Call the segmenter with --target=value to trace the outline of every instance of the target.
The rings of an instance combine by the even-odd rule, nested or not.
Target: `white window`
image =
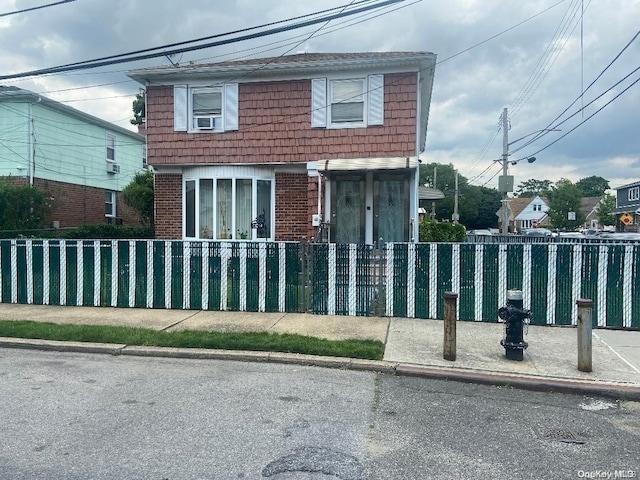
[[[540,204],[534,204],[533,206],[533,210],[534,212],[537,211],[539,212],[542,211],[542,205]]]
[[[330,82],[330,95],[331,101],[330,124],[364,124],[365,95],[365,91],[364,87],[365,83],[364,79],[353,79],[351,80],[335,80]]]
[[[109,162],[116,162],[116,138],[114,135],[107,133],[106,136],[106,160]]]
[[[222,130],[222,88],[203,88],[201,89],[191,89],[192,121],[192,129],[197,130]]]
[[[112,191],[105,191],[105,217],[116,217],[116,192]]]
[[[221,240],[256,240],[273,238],[273,215],[274,195],[272,179],[250,178],[211,178],[189,179],[185,180],[185,222],[184,226],[185,238]]]
[[[215,87],[203,87],[180,85],[174,85],[174,131],[187,131],[195,133],[202,132],[217,132],[238,130],[238,84],[226,84]]]
[[[631,201],[635,201],[640,200],[640,187],[630,187],[628,191],[628,200]]]
[[[322,78],[312,79],[312,102],[311,123],[312,127],[328,127],[332,128],[361,127],[372,125],[382,125],[384,120],[384,75],[369,75],[368,77],[341,79],[330,79]]]

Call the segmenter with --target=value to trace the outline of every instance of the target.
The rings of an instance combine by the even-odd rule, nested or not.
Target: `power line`
[[[5,13],[0,14],[0,17],[5,17],[28,12],[46,8],[51,7],[76,1],[77,0],[62,0],[57,2],[30,8],[23,9],[16,11]]]
[[[534,156],[550,147],[571,133],[605,108],[640,81],[640,77],[633,82],[592,114],[574,127],[563,135],[549,144],[535,152],[530,156]],[[588,106],[600,98],[606,93],[633,74],[640,70],[640,66],[598,97],[587,104],[586,106]],[[564,121],[565,122],[582,111],[580,108],[576,113]],[[527,157],[523,158],[515,161],[520,161]]]
[[[119,55],[107,60],[94,60],[43,69],[29,71],[17,74],[13,74],[0,76],[0,80],[29,77],[39,75],[51,73],[58,73],[77,70],[96,68],[102,66],[117,64],[160,57],[204,49],[262,37],[278,33],[308,26],[386,6],[395,3],[401,2],[406,0],[386,0],[372,5],[368,5],[340,13],[329,15],[282,27],[272,28],[261,32],[244,35],[230,39],[216,41],[194,46],[175,49],[157,53],[151,53],[123,58],[119,58],[126,55]],[[165,47],[156,47],[155,50]]]
[[[559,119],[576,103],[584,97],[584,93],[586,93],[623,54],[629,47],[640,35],[640,31],[639,29],[631,39],[600,73],[575,100],[548,124],[546,128],[513,152],[514,153],[526,147],[549,133],[552,125]],[[575,114],[555,126],[554,128],[566,122],[571,117],[575,116]],[[583,111],[584,107],[583,105],[579,111]],[[628,74],[623,80],[628,78]],[[611,87],[608,91],[614,87]],[[588,105],[594,102],[590,102]],[[598,98],[602,96],[601,94]]]

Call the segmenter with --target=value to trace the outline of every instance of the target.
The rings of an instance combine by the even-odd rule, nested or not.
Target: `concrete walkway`
[[[291,313],[266,313],[84,307],[71,307],[0,304],[0,320],[28,320],[66,324],[117,325],[170,331],[187,330],[292,333],[334,340],[347,339],[374,339],[385,343],[384,361],[376,362],[274,353],[204,351],[197,349],[168,349],[141,347],[115,346],[106,352],[124,354],[246,359],[265,361],[281,361],[395,372],[400,374],[502,385],[524,388],[621,397],[640,400],[640,331],[593,330],[593,372],[580,372],[577,368],[577,332],[574,327],[528,326],[525,338],[529,345],[522,362],[507,360],[500,343],[505,325],[474,322],[457,322],[457,358],[453,362],[442,358],[443,322],[438,320],[395,318],[332,316]],[[23,347],[38,348],[86,350],[89,345],[70,344],[0,338],[0,347]]]

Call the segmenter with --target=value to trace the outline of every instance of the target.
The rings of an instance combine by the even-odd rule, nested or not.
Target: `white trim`
[[[77,240],[76,245],[76,273],[77,277],[76,288],[76,306],[82,306],[84,302],[84,271],[83,240]]]
[[[319,172],[330,171],[345,171],[368,170],[403,169],[417,169],[419,165],[419,161],[417,157],[410,156],[406,157],[380,157],[370,158],[364,157],[360,158],[340,159],[327,159],[317,161],[317,168]]]
[[[523,299],[523,308],[529,310],[531,309],[532,293],[532,284],[531,280],[532,270],[532,244],[523,244],[523,256],[522,260],[523,268],[523,279],[522,283]]]
[[[59,296],[60,294],[59,303],[61,305],[66,305],[67,295],[66,285],[67,281],[66,256],[66,241],[61,239],[60,244],[60,283]]]
[[[146,245],[147,267],[146,304],[147,308],[153,308],[153,287],[155,275],[153,261],[153,240],[149,240]]]
[[[393,298],[394,296],[393,285],[394,287],[394,249],[395,245],[392,243],[388,243],[386,246],[386,302],[386,314],[389,318],[394,316]]]
[[[258,310],[263,313],[266,309],[265,305],[266,303],[266,284],[267,278],[266,271],[267,247],[266,243],[260,243],[259,246],[259,301]]]
[[[606,296],[607,278],[607,268],[609,247],[602,244],[599,248],[598,263],[597,304],[597,324],[600,328],[606,326],[606,312],[607,300]]]
[[[547,290],[547,313],[546,324],[555,324],[556,303],[556,299],[557,257],[557,245],[553,244],[549,244],[548,249],[548,267]]]
[[[239,307],[240,311],[246,311],[247,306],[246,303],[247,291],[246,287],[247,277],[246,266],[247,268],[247,244],[242,242],[239,246],[239,259],[240,273],[239,277],[240,285],[240,303]],[[263,284],[262,277],[260,277],[259,285]],[[260,292],[260,285],[259,290]]]
[[[100,306],[101,279],[101,247],[100,240],[94,240],[94,297],[93,306]]]
[[[327,313],[330,315],[335,315],[336,310],[335,306],[336,298],[335,284],[336,274],[336,244],[328,244],[328,285],[327,308]]]
[[[456,303],[456,321],[459,317],[459,311],[461,302],[459,296],[460,298],[460,286],[461,282],[460,273],[461,262],[460,253],[460,244],[452,244],[452,291],[458,295],[458,300]]]
[[[482,244],[475,244],[475,258],[474,293],[474,320],[479,322],[483,320],[483,275],[484,247]]]
[[[430,246],[429,273],[429,318],[433,319],[437,319],[437,301],[438,303],[437,294],[438,266],[437,251],[438,244],[432,243]]]
[[[209,262],[209,244],[205,242],[202,242],[201,249],[201,264],[202,298],[202,310],[209,310]]]
[[[508,244],[499,244],[498,249],[498,305],[502,306],[506,304],[507,276],[507,268],[506,270],[507,258]],[[497,317],[497,311],[496,314]]]
[[[182,268],[183,272],[183,290],[182,309],[190,309],[190,270],[191,248],[191,242],[185,240],[182,245],[182,257],[183,263]]]
[[[166,309],[172,309],[172,294],[171,290],[172,270],[172,261],[171,242],[164,242],[164,268],[164,301]]]
[[[128,258],[129,265],[128,278],[129,276],[128,295],[128,299],[129,307],[135,307],[135,271],[136,267],[135,263],[136,259],[135,250],[135,241],[133,240],[128,241],[129,247],[129,260]]]
[[[286,312],[286,255],[285,244],[281,242],[278,243],[279,265],[279,291],[278,302],[279,312]]]
[[[407,284],[408,288],[407,295],[407,317],[411,318],[415,318],[415,308],[416,272],[416,243],[409,243],[407,246],[408,251]]]
[[[11,240],[10,252],[11,268],[11,303],[18,303],[18,286],[17,263],[17,240]]]
[[[50,241],[46,239],[42,241],[43,255],[43,305],[50,305]],[[0,277],[0,301],[1,299],[2,286],[1,274]],[[0,256],[1,258],[1,251]],[[1,259],[0,264],[1,266]]]
[[[630,328],[632,323],[632,294],[633,290],[632,286],[633,268],[633,255],[634,245],[626,245],[625,248],[623,270],[622,274],[623,276],[623,327]]]
[[[348,293],[348,313],[351,317],[356,315],[357,293],[356,271],[357,259],[357,244],[349,244],[349,280]]]
[[[33,295],[34,291],[33,286],[33,244],[32,240],[25,240],[25,246],[26,272],[27,304],[33,304]]]
[[[118,296],[119,273],[118,246],[119,242],[116,240],[112,240],[111,245],[111,306],[116,308],[117,304]]]

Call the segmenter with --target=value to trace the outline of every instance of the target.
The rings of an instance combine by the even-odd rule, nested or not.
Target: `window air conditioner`
[[[197,116],[194,118],[195,122],[195,128],[202,130],[212,130],[216,128],[216,125],[220,123],[221,119],[220,117],[210,116]]]
[[[113,174],[120,173],[120,167],[118,164],[109,162],[107,164],[107,173],[111,173]]]

